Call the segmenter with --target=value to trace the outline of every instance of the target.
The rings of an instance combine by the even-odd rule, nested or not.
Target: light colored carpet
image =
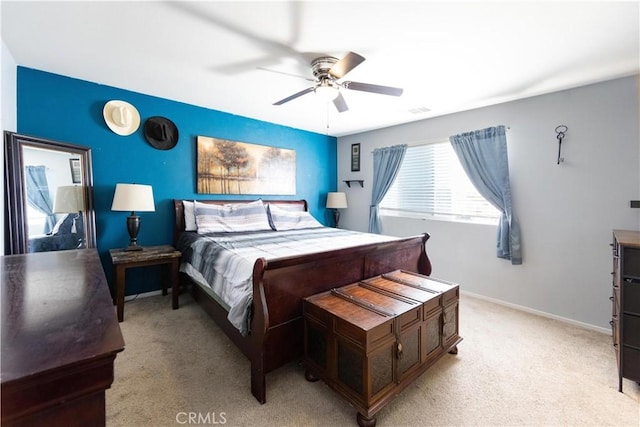
[[[376,415],[379,426],[640,426],[640,388],[635,382],[624,380],[624,394],[617,391],[617,369],[610,336],[462,295],[460,307],[460,335],[464,338],[457,355],[446,355]],[[126,302],[125,319],[121,326],[126,345],[115,361],[115,381],[107,393],[107,425],[111,427],[203,425],[251,426],[356,426],[354,410],[322,382],[310,383],[305,380],[302,364],[294,362],[267,375],[267,403],[261,406],[250,393],[250,363],[190,296],[182,294],[180,310],[171,310],[170,296],[155,296]]]

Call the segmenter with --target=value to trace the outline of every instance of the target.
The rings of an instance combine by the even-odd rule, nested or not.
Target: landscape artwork
[[[296,155],[295,150],[260,145],[202,136],[197,136],[197,192],[201,194],[233,194],[252,195],[256,194],[285,195],[296,195]]]

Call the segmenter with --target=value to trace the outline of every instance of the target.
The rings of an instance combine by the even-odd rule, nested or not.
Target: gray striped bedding
[[[249,313],[252,301],[252,274],[255,261],[260,257],[270,260],[285,257],[316,253],[373,243],[398,240],[394,237],[352,231],[326,227],[293,230],[198,234],[194,232],[183,232],[178,242],[178,248],[183,254],[180,269],[200,285],[209,287],[228,311],[228,320],[244,335],[248,334],[250,321]]]

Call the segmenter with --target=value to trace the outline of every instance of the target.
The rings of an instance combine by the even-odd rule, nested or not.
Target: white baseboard
[[[467,295],[472,297],[490,302],[518,310],[563,322],[586,329],[591,330],[609,335],[612,333],[611,329],[599,327],[594,325],[555,315],[549,313],[523,306],[511,303],[501,300],[470,292],[462,290],[460,290],[462,295]]]
[[[525,312],[556,320],[586,329],[591,330],[609,335],[611,334],[611,330],[586,323],[555,315],[549,313],[512,303],[463,290],[459,290],[462,295],[467,295],[471,297],[483,300],[514,309]],[[125,302],[139,298],[143,298],[161,295],[163,291],[159,290],[152,291],[125,297]],[[171,294],[171,289],[168,289],[168,293]]]

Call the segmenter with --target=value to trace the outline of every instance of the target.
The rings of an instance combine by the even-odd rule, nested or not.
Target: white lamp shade
[[[59,186],[56,191],[54,206],[54,213],[77,213],[85,210],[84,205],[84,194],[82,186]]]
[[[150,185],[134,184],[124,184],[120,183],[116,185],[111,211],[123,211],[154,212],[155,208],[152,188]]]
[[[342,192],[328,192],[327,199],[326,208],[340,209],[347,208],[347,203],[346,194]]]

